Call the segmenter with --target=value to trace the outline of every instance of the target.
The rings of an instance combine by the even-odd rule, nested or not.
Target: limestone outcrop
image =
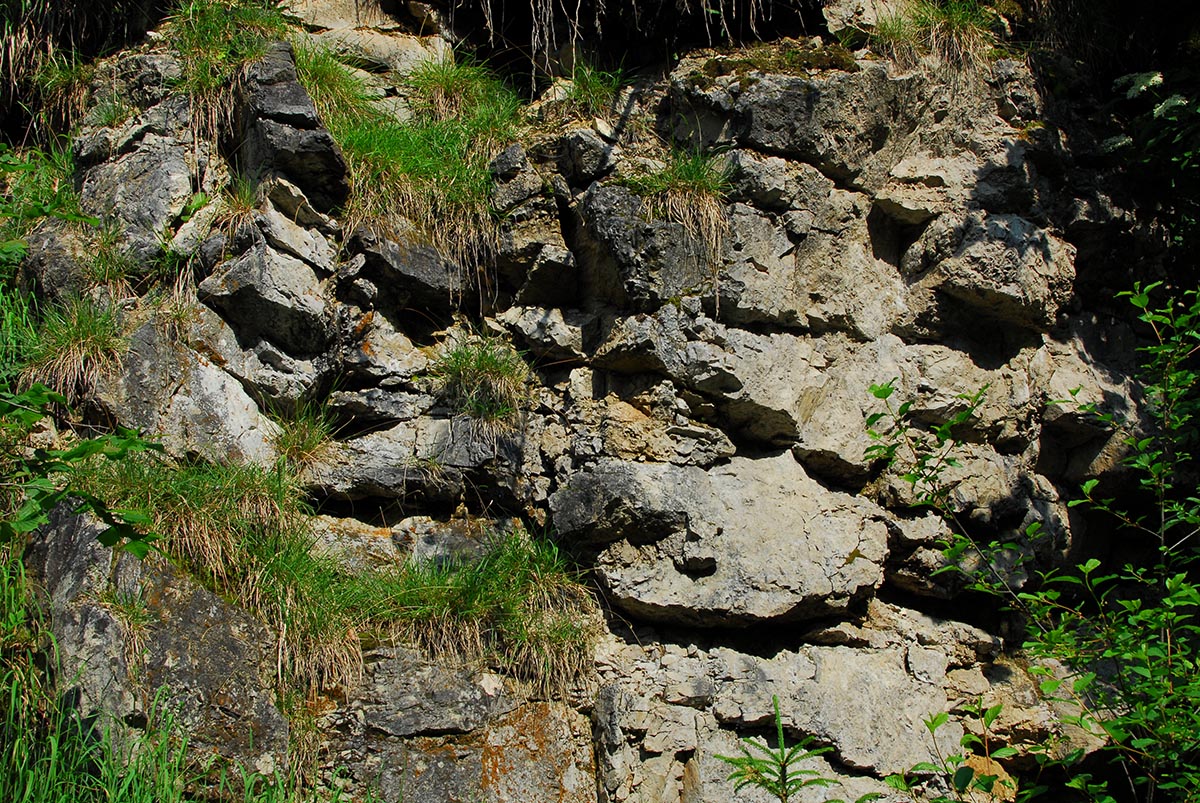
[[[866,417],[882,408],[869,387],[893,379],[918,428],[946,423],[983,387],[983,403],[959,429],[961,464],[944,472],[957,520],[979,538],[1017,539],[1036,520],[1050,540],[1024,547],[1044,567],[1076,545],[1085,523],[1066,506],[1085,477],[1119,478],[1120,432],[1060,400],[1072,398],[1137,419],[1138,391],[1130,376],[1133,337],[1108,311],[1081,308],[1073,227],[1053,211],[1069,207],[1070,180],[1041,176],[1062,154],[1027,132],[1046,115],[1027,69],[1009,61],[957,85],[859,53],[842,69],[758,70],[714,52],[687,56],[663,79],[626,90],[628,120],[583,121],[500,150],[491,165],[493,206],[501,218],[487,282],[475,282],[431,244],[367,226],[343,230],[340,209],[350,191],[345,159],[298,81],[290,46],[278,45],[247,71],[227,153],[188,136],[189,108],[168,86],[179,65],[157,51],[116,58],[111,69],[137,111],[126,124],[85,126],[75,141],[84,209],[114,225],[137,260],[158,259],[162,233],[193,257],[178,317],[138,325],[120,371],[89,402],[109,421],[142,429],[179,457],[269,464],[275,457],[269,413],[323,399],[340,426],[333,447],[303,469],[304,492],[325,511],[319,542],[355,566],[392,565],[408,557],[471,553],[452,533],[457,518],[520,519],[543,528],[590,574],[611,616],[592,668],[571,700],[545,700],[486,668],[448,667],[403,646],[371,646],[360,685],[331,691],[318,721],[322,771],[360,792],[375,784],[387,799],[551,803],[761,801],[750,789],[734,794],[716,754],[736,754],[738,737],[769,730],[776,696],[787,732],[833,748],[812,766],[843,784],[836,797],[888,792],[881,779],[930,757],[924,717],[973,701],[1002,702],[1015,723],[998,737],[1015,743],[1052,723],[984,613],[944,604],[961,590],[938,550],[948,526],[924,507],[902,470],[867,459]],[[136,721],[159,683],[180,702],[195,745],[262,767],[286,762],[287,725],[269,696],[272,633],[167,565],[115,556],[91,542],[85,523],[59,520],[30,553],[52,603],[55,637],[81,686],[80,707]],[[450,343],[480,332],[515,343],[530,373],[518,411],[500,426],[486,426],[449,408],[431,368]],[[678,148],[716,148],[727,175],[718,248],[654,207],[622,180],[663,155],[646,131],[655,127]],[[391,5],[295,0],[310,37],[334,44],[377,78],[449,49],[439,36],[405,34]],[[131,678],[119,630],[86,588],[109,581],[140,588],[154,602],[145,655],[165,667]],[[25,284],[50,298],[80,292],[79,243],[50,225],[31,238]],[[260,182],[255,209],[235,224],[204,230],[185,206],[235,172]],[[827,3],[830,30],[869,24],[876,3]],[[955,746],[962,727],[957,718],[937,738]]]

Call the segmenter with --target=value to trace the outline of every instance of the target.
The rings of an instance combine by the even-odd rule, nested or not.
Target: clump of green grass
[[[991,27],[993,20],[991,13],[977,0],[909,0],[908,4],[898,13],[880,18],[870,36],[872,47],[903,66],[910,67],[917,63],[923,53],[930,53],[942,64],[951,68],[980,68],[985,64],[996,43]]]
[[[521,105],[517,96],[485,68],[472,62],[434,61],[423,63],[402,79],[414,114],[412,119],[402,123],[372,106],[359,79],[329,51],[303,47],[296,49],[299,78],[311,94],[325,124],[342,149],[351,171],[352,193],[343,215],[351,229],[365,223],[396,234],[415,224],[421,236],[463,267],[477,268],[495,246],[496,226],[490,207],[491,178],[486,167],[494,154],[518,133]]]
[[[213,221],[213,225],[225,232],[227,236],[232,237],[244,226],[253,224],[261,201],[260,187],[254,180],[241,176],[234,176],[221,192],[218,200],[219,208]]]
[[[95,387],[100,377],[115,370],[120,366],[126,347],[119,320],[111,307],[99,304],[87,297],[73,297],[60,304],[52,304],[43,310],[34,335],[26,348],[23,378],[26,384],[43,383],[72,403],[85,396]]]
[[[104,288],[113,297],[126,297],[132,293],[132,283],[137,277],[140,267],[136,259],[130,255],[124,246],[121,231],[117,225],[109,224],[98,229],[93,236],[93,249],[88,260],[83,265],[84,277],[92,287]]]
[[[519,413],[521,404],[526,395],[526,384],[529,374],[521,355],[505,341],[497,337],[477,336],[456,341],[442,351],[430,368],[430,374],[437,381],[440,394],[454,412],[488,424],[500,424],[511,420]]]
[[[245,65],[264,55],[268,44],[287,35],[289,27],[275,3],[265,0],[179,0],[176,9],[162,29],[167,41],[180,57],[184,76],[179,88],[191,97],[195,105],[193,116],[198,133],[210,141],[215,141],[218,132],[230,122],[233,94],[229,86],[237,82]]]
[[[672,149],[662,170],[631,175],[622,179],[621,183],[645,199],[647,214],[653,218],[663,219],[680,224],[704,245],[709,258],[714,264],[720,253],[728,227],[722,202],[729,190],[729,177],[716,156],[697,150]]]
[[[285,461],[290,468],[297,471],[319,460],[330,452],[334,445],[335,423],[332,413],[327,405],[314,401],[300,402],[289,414],[275,413],[272,417],[279,426],[279,432],[272,438],[277,457]]]
[[[47,116],[47,127],[53,130],[68,129],[84,115],[89,99],[89,84],[95,72],[94,65],[84,61],[75,53],[52,52],[38,67],[32,79],[42,100],[42,113]]]
[[[29,351],[36,338],[36,322],[30,298],[19,290],[0,283],[0,388],[18,375],[27,360]]]
[[[550,121],[565,121],[597,117],[604,118],[615,112],[615,106],[621,89],[625,84],[626,77],[620,68],[610,71],[601,69],[585,59],[579,59],[570,76],[570,81],[564,84],[565,96],[547,107]]]
[[[30,149],[14,151],[0,144],[0,239],[8,243],[21,240],[28,236],[39,221],[50,213],[69,219],[82,219],[79,203],[79,196],[73,182],[74,164],[70,148],[53,144],[46,149]]]
[[[551,542],[536,539],[519,529],[491,536],[485,556],[475,562],[423,563],[410,562],[393,572],[366,579],[370,595],[380,606],[376,618],[403,640],[415,643],[428,653],[446,659],[486,662],[530,684],[541,695],[561,694],[585,671],[591,660],[590,649],[597,626],[595,602]]]

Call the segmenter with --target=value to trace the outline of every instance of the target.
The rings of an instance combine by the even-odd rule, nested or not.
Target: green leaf
[[[960,793],[966,792],[970,787],[975,774],[974,770],[970,767],[965,765],[960,767],[952,774],[952,783],[956,791]]]

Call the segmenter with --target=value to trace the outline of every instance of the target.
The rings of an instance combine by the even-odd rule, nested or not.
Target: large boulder
[[[887,539],[886,513],[863,500],[822,488],[786,453],[777,457],[752,459],[738,457],[706,471],[696,467],[605,460],[568,478],[549,502],[559,538],[595,551],[594,569],[613,602],[635,618],[720,628],[764,621],[786,621],[846,611],[852,603],[870,596],[881,579]]]

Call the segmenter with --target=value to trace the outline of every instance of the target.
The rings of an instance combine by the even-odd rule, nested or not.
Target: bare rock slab
[[[697,467],[606,460],[571,477],[550,499],[555,526],[562,537],[597,547],[596,572],[613,602],[632,616],[652,621],[708,627],[723,627],[767,621],[800,619],[845,611],[854,601],[871,595],[881,581],[887,541],[884,511],[863,500],[828,490],[810,478],[789,454],[758,459],[735,457],[728,464],[706,471]]]

